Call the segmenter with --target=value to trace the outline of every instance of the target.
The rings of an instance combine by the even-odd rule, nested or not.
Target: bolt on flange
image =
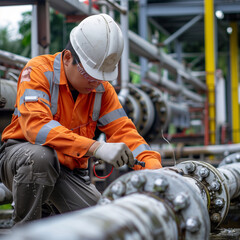
[[[121,181],[117,181],[113,186],[112,184],[111,191],[113,195],[113,196],[118,197],[122,196],[124,195],[126,191],[126,187],[125,183]]]
[[[191,173],[195,171],[196,169],[196,165],[194,163],[190,162],[188,163],[187,163],[185,167],[188,173]]]
[[[131,176],[130,181],[132,185],[136,188],[139,188],[143,186],[146,182],[146,178],[142,175],[134,174],[135,175]]]
[[[160,192],[165,192],[168,187],[169,184],[165,178],[158,178],[154,181],[154,185],[153,187],[155,191]]]
[[[179,194],[174,198],[173,203],[175,212],[176,211],[182,210],[182,209],[186,208],[189,204],[189,196],[185,193],[184,194],[183,192]]]
[[[199,231],[201,223],[200,222],[198,217],[190,217],[192,218],[188,218],[186,222],[186,230],[192,233],[194,233],[198,231]]]

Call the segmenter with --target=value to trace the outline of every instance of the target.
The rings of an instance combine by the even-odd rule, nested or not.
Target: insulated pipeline
[[[119,239],[149,239],[160,239],[177,240],[178,236],[177,225],[174,219],[174,213],[165,203],[148,196],[136,193],[117,200],[112,204],[103,205],[89,208],[89,209],[59,216],[50,218],[44,221],[33,223],[17,230],[6,238],[9,240],[21,240],[25,239],[52,240],[73,240],[77,239],[92,240]]]
[[[207,208],[204,204],[202,199],[191,184],[185,181],[184,177],[172,171],[163,169],[157,170],[141,170],[128,173],[120,177],[110,185],[105,191],[97,206],[88,208],[88,209],[65,214],[34,222],[15,230],[7,236],[7,240],[21,240],[29,238],[39,240],[57,240],[66,239],[70,240],[81,239],[93,240],[116,239],[132,239],[137,240],[150,239],[164,239],[173,240],[177,239],[196,240],[209,239],[210,225]]]
[[[52,240],[57,240],[66,239],[70,240],[81,239],[93,240],[116,239],[132,239],[136,240],[149,239],[161,239],[176,240],[174,239],[196,240],[209,239],[210,231],[218,227],[225,218],[228,213],[230,202],[233,198],[239,196],[240,192],[240,162],[220,166],[216,168],[205,162],[188,160],[175,165],[180,174],[167,168],[155,170],[147,170],[133,171],[123,175],[110,184],[103,193],[98,205],[87,209],[61,215],[37,221],[12,231],[7,237],[1,239],[14,240],[21,240],[29,238],[39,240],[47,239]]]
[[[224,178],[224,180],[228,188],[229,194],[230,194],[230,198],[232,199],[239,196],[240,194],[240,164],[238,163],[234,163],[229,165],[224,165],[217,168],[220,171]]]

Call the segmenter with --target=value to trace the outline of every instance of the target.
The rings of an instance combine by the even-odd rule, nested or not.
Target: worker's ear
[[[65,50],[63,58],[63,64],[67,66],[70,64],[72,64],[73,60],[73,58],[71,52],[72,51],[66,50]]]

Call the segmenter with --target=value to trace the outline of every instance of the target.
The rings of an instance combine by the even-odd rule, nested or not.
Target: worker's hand
[[[133,167],[134,165],[134,158],[132,153],[125,143],[107,143],[103,142],[105,143],[101,143],[99,147],[94,151],[93,156],[95,156],[97,159],[102,160],[112,165],[116,168],[118,168],[126,164],[130,167]]]

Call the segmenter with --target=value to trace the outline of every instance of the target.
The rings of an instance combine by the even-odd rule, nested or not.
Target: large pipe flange
[[[147,85],[143,84],[145,85],[140,85],[139,88],[145,92],[150,98],[154,106],[155,116],[153,123],[149,131],[146,135],[145,137],[146,141],[153,141],[159,139],[159,136],[161,139],[161,135],[162,123],[160,120],[162,116],[160,110],[160,103],[163,96],[162,97],[162,93],[158,88],[148,85]]]
[[[143,91],[139,89],[136,85],[130,84],[129,83],[129,87],[130,95],[136,99],[139,105],[139,108],[141,112],[140,117],[140,125],[138,129],[139,132],[144,138],[145,136],[151,127],[153,123],[155,116],[154,107],[152,102],[148,95]]]
[[[213,229],[218,227],[225,218],[228,212],[230,204],[230,197],[227,184],[224,180],[225,179],[221,172],[217,169],[211,165],[205,162],[197,161],[185,161],[180,163],[175,166],[183,171],[185,177],[192,178],[196,180],[196,184],[201,183],[201,186],[206,186],[201,190],[205,191],[208,197],[207,202],[209,214],[211,222],[211,228]]]
[[[182,176],[172,171],[168,171],[164,169],[158,170],[145,170],[129,173],[122,176],[115,181],[104,191],[99,203],[100,204],[108,203],[113,201],[113,203],[117,200],[131,194],[139,193],[147,195],[167,204],[172,210],[175,215],[175,221],[178,227],[178,235],[179,239],[208,239],[210,231],[210,223],[207,209],[204,205],[202,198],[197,194],[194,187],[190,184],[186,182]],[[145,211],[148,211],[147,207]],[[164,231],[168,231],[166,228]]]
[[[139,106],[135,98],[130,95],[129,94],[126,98],[126,103],[125,101],[124,109],[126,112],[128,116],[133,122],[137,129],[138,129],[141,123],[140,119],[140,115],[141,115]]]

